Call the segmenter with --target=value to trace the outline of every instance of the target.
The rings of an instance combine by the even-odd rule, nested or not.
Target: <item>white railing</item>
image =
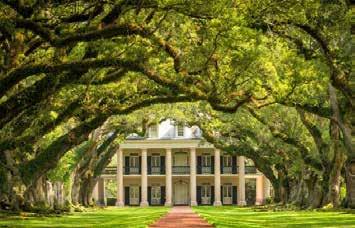
[[[137,167],[130,167],[129,170],[129,174],[139,174],[139,168]]]
[[[190,170],[190,167],[188,166],[173,166],[173,174],[189,174]]]
[[[223,174],[232,174],[232,167],[223,167]]]
[[[210,171],[212,171],[211,167],[202,167],[201,172],[202,170],[202,174],[211,174],[212,172]]]
[[[161,168],[159,167],[151,167],[151,173],[154,174],[160,174],[161,172]]]

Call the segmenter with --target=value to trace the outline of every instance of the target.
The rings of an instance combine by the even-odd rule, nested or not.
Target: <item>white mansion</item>
[[[93,192],[93,196],[97,203],[106,205],[107,201],[105,190],[105,180],[117,179],[117,195],[115,201],[116,206],[133,205],[147,206],[152,205],[228,205],[263,204],[266,198],[270,196],[270,184],[263,174],[256,170],[252,162],[242,156],[237,157],[223,152],[201,139],[201,130],[197,127],[188,127],[174,124],[174,121],[168,119],[149,128],[149,138],[144,138],[132,135],[122,144],[117,152],[117,167],[107,167],[105,171],[101,176]]]

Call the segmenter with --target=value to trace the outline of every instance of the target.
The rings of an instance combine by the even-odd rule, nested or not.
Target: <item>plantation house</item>
[[[200,129],[194,126],[190,127],[179,125],[168,119],[159,124],[150,126],[148,137],[144,138],[133,135],[129,136],[117,152],[117,167],[107,167],[105,171],[101,176],[94,190],[93,195],[98,204],[108,204],[105,188],[105,180],[117,179],[117,195],[115,201],[116,206],[133,205],[147,206],[152,205],[216,205],[230,205],[263,204],[266,198],[270,196],[270,184],[266,177],[255,168],[252,162],[242,156],[236,156],[225,153],[202,139]]]

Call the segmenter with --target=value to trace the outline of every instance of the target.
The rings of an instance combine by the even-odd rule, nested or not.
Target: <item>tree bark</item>
[[[339,207],[340,205],[340,198],[341,176],[341,171],[343,167],[345,160],[345,155],[342,150],[340,140],[340,131],[338,125],[333,121],[331,121],[330,126],[330,135],[332,142],[333,152],[333,156],[332,167],[330,171],[329,186],[329,197],[328,195],[329,200],[333,205],[335,207]]]

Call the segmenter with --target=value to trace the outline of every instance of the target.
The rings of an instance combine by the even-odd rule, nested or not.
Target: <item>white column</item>
[[[239,156],[238,159],[238,205],[243,206],[247,205],[246,204],[245,197],[245,160],[244,156]]]
[[[214,193],[211,193],[215,195],[214,198],[215,200],[213,204],[215,205],[213,206],[220,206],[222,205],[221,200],[221,176],[220,157],[220,151],[219,149],[215,149],[214,152],[214,174]]]
[[[190,148],[190,192],[191,206],[195,206],[197,205],[196,196],[196,148]]]
[[[117,154],[117,174],[116,172],[117,180],[117,197],[116,206],[123,207],[124,205],[124,195],[123,176],[123,153],[122,149],[118,149]]]
[[[142,149],[141,154],[142,158],[141,171],[141,201],[140,206],[145,207],[145,206],[149,206],[147,194],[148,181],[147,172],[147,149]]]
[[[165,206],[172,206],[172,150],[169,148],[167,148],[166,151],[166,158],[165,156],[166,161],[166,165],[165,169],[166,173],[166,197]]]
[[[263,195],[263,176],[261,175],[256,178],[256,200],[255,204],[258,205],[262,205],[264,200]]]

